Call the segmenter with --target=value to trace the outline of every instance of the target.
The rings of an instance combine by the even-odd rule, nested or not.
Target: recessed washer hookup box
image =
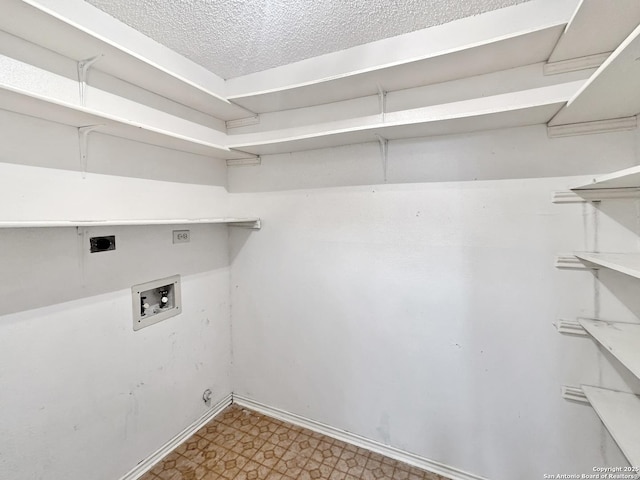
[[[169,277],[133,286],[132,291],[133,319],[133,329],[138,330],[154,324],[177,315],[181,312],[181,287],[179,274]]]

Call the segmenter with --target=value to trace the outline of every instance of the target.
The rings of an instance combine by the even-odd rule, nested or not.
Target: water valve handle
[[[167,289],[162,289],[160,292],[161,297],[160,302],[160,307],[165,309],[168,305],[169,301],[168,295],[169,293]]]
[[[141,316],[145,316],[146,314],[146,309],[150,308],[149,307],[149,304],[145,302],[145,301],[147,297],[146,296],[142,296],[140,297],[141,305]]]

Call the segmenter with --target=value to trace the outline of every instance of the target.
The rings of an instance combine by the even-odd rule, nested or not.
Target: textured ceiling
[[[107,13],[224,78],[229,78],[255,72],[385,38],[524,2],[529,0],[85,0]]]

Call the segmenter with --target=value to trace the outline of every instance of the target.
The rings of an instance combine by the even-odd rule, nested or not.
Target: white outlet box
[[[189,243],[190,241],[190,230],[174,230],[173,233],[173,242],[174,244],[179,243]]]

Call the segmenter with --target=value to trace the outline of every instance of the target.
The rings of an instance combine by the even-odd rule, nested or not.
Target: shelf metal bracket
[[[596,265],[591,263],[580,259],[574,255],[559,255],[556,257],[555,266],[557,268],[567,269],[586,270],[596,270],[600,268]]]
[[[88,71],[94,63],[104,56],[104,54],[100,54],[96,56],[88,59],[78,61],[77,65],[78,73],[79,91],[80,97],[80,101],[82,106],[86,106],[86,90],[87,84],[86,82]]]
[[[615,199],[640,198],[640,188],[634,187],[626,187],[624,188],[585,189],[570,191],[561,191],[555,192],[552,199],[553,203],[588,203],[586,202],[597,203],[606,200]]]
[[[227,159],[225,164],[229,167],[236,166],[257,166],[261,165],[262,160],[260,156],[255,157],[235,159]]]
[[[379,108],[382,119],[382,123],[383,122],[385,121],[386,107],[387,91],[384,91],[378,84],[378,94]]]
[[[388,146],[389,140],[385,138],[378,134],[375,134],[376,138],[378,139],[382,161],[384,181],[386,184],[387,180],[387,176],[388,154]]]
[[[552,203],[586,203],[588,200],[583,197],[572,191],[557,191],[553,193]]]
[[[562,397],[566,400],[585,404],[590,405],[590,403],[581,387],[575,387],[563,385],[562,388]]]
[[[79,146],[80,152],[80,165],[83,179],[86,178],[88,157],[88,134],[97,129],[103,125],[91,125],[89,126],[78,127]]]
[[[587,332],[580,324],[577,320],[570,320],[558,319],[554,325],[559,333],[577,336],[585,337],[589,336]]]
[[[262,220],[258,219],[254,221],[240,222],[232,222],[228,223],[228,226],[233,227],[252,229],[256,230],[260,230],[262,226],[261,221]]]
[[[623,117],[614,119],[594,121],[552,126],[548,125],[547,128],[548,138],[556,138],[579,135],[594,134],[633,130],[638,127],[637,116]]]
[[[260,122],[260,117],[258,113],[252,116],[239,119],[232,120],[228,120],[224,123],[227,129],[237,128],[259,124]]]
[[[603,62],[609,57],[612,52],[603,53],[575,58],[567,60],[552,62],[548,62],[543,65],[543,72],[545,76],[558,74],[600,67]]]

